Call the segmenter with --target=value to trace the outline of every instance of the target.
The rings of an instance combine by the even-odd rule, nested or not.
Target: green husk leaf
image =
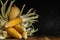
[[[4,19],[5,15],[6,6],[8,2],[8,0],[3,4],[2,0],[1,3],[2,6],[1,9],[2,16]]]
[[[29,10],[27,13],[28,14],[34,9],[32,8],[30,9]]]
[[[1,5],[3,5],[3,2],[1,0]]]
[[[25,7],[25,3],[22,8],[19,16],[21,16]]]
[[[1,1],[2,0],[0,0],[0,1]]]
[[[11,2],[7,10],[5,15],[6,19],[8,19],[8,15],[14,2],[16,1],[14,0],[12,1]]]

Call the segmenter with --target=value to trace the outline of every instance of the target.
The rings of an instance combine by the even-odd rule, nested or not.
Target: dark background
[[[34,34],[36,35],[34,36],[42,36],[40,35],[44,36],[43,35],[56,36],[60,36],[60,19],[59,8],[60,10],[59,6],[59,2],[57,3],[56,1],[50,2],[52,1],[48,1],[44,0],[46,1],[41,0],[43,1],[39,0],[17,0],[15,1],[17,2],[13,3],[21,9],[24,3],[25,4],[26,4],[25,10],[24,13],[25,13],[31,8],[33,8],[37,10],[36,13],[41,16],[39,18],[38,20],[39,21],[34,24],[35,28],[38,28],[40,30]]]

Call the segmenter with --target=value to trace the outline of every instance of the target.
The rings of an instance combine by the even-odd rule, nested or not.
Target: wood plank
[[[60,40],[60,37],[54,37],[50,36],[46,37],[48,36],[42,37],[34,36],[36,37],[29,37],[25,40]],[[21,40],[19,39],[4,39],[7,40]],[[22,40],[24,40],[23,38]]]

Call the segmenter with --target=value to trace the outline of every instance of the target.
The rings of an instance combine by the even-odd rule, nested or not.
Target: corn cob
[[[23,35],[21,36],[25,39],[27,39],[27,35],[26,28],[23,26],[15,25],[17,26],[14,26],[15,29]]]
[[[14,5],[11,9],[10,13],[9,14],[9,20],[15,19],[19,14],[20,13],[20,9],[16,6]]]
[[[25,31],[23,32],[22,33],[22,37],[25,39],[27,39],[27,32]]]
[[[13,37],[11,35],[7,33],[7,37],[10,38],[8,37]],[[2,28],[5,32],[6,30],[6,29],[3,25]]]
[[[20,18],[16,18],[6,23],[5,28],[12,27],[16,25],[17,25],[22,22],[22,19]]]
[[[27,30],[24,28],[26,27],[17,25],[13,27],[17,30],[17,31],[21,33]]]
[[[15,30],[15,29],[11,27],[11,28],[6,29],[7,32],[12,36],[16,38],[22,39],[22,37],[20,33]]]

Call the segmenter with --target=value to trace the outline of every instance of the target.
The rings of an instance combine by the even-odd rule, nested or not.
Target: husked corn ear
[[[22,22],[22,19],[20,18],[16,18],[12,20],[7,22],[5,26],[5,28],[12,27]]]
[[[9,20],[11,20],[15,18],[19,15],[20,11],[20,10],[15,4],[11,9],[10,13],[9,14]]]
[[[21,33],[27,30],[25,28],[24,26],[20,26],[17,25],[13,27],[19,32]]]
[[[23,35],[21,36],[25,39],[27,39],[27,35],[26,28],[23,26],[15,25],[17,26],[14,26],[15,29]]]
[[[15,30],[15,29],[11,27],[11,28],[6,29],[7,32],[12,36],[16,38],[22,39],[22,37],[20,33]]]
[[[25,30],[22,34],[22,37],[25,39],[27,39],[27,32]]]

